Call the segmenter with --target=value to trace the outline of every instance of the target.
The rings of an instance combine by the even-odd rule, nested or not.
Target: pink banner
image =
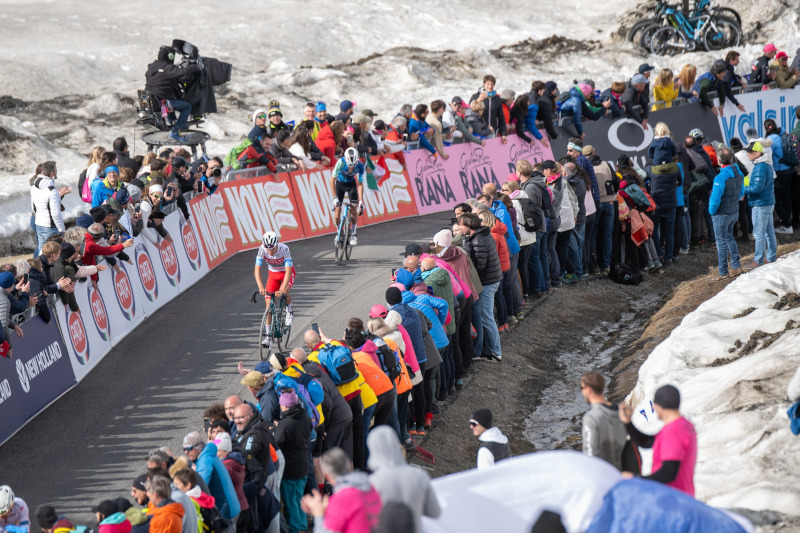
[[[451,210],[455,205],[480,194],[483,185],[492,181],[499,186],[507,180],[508,175],[514,172],[516,162],[522,158],[534,163],[553,158],[552,150],[549,145],[535,140],[532,145],[513,135],[507,138],[507,143],[503,144],[500,138],[490,139],[482,146],[472,143],[466,143],[449,146],[445,149],[448,159],[433,156],[425,150],[416,150],[405,154],[409,179],[416,198],[419,215]]]

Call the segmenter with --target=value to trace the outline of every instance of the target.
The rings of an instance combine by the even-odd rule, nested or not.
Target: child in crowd
[[[663,122],[659,122],[655,127],[654,132],[654,138],[648,150],[648,154],[654,166],[671,163],[676,155],[676,149],[671,137],[671,133],[667,125]]]

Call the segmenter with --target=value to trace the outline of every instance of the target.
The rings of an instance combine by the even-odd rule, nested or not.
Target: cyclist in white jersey
[[[295,277],[295,271],[288,246],[279,242],[278,236],[275,232],[269,231],[262,236],[262,246],[259,247],[255,265],[254,275],[261,294],[265,296],[265,303],[268,308],[273,294],[279,299],[284,294],[287,304],[286,325],[292,325],[293,316],[290,291],[294,283]],[[260,272],[265,262],[267,266],[269,274],[265,285]],[[271,316],[267,317],[266,331],[269,331]]]
[[[20,498],[16,498],[11,488],[7,484],[0,486],[0,533],[4,533],[8,531],[14,531],[18,532],[24,529],[30,531],[29,509],[27,504]]]

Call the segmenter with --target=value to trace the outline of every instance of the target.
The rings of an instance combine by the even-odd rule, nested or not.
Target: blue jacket
[[[430,143],[424,134],[431,127],[425,121],[421,121],[413,114],[412,117],[409,121],[408,126],[408,132],[409,136],[414,133],[419,133],[419,139],[420,145],[434,155],[437,151]]]
[[[262,419],[271,425],[281,419],[281,413],[279,403],[279,396],[274,388],[274,378],[269,378],[264,385],[255,396],[258,401],[257,409]]]
[[[112,188],[105,179],[101,180],[96,180],[98,183],[95,189],[92,189],[92,207],[98,207],[109,198],[118,190],[122,188],[122,182],[117,181],[117,188]]]
[[[538,112],[538,105],[535,103],[528,105],[528,112],[525,119],[525,126],[528,131],[538,140],[542,140],[543,136],[536,126],[536,119]]]
[[[735,164],[723,167],[717,175],[714,180],[709,203],[709,212],[712,216],[716,214],[723,215],[732,215],[738,213],[738,202],[742,195],[743,182],[744,178],[739,171]]]
[[[776,172],[789,170],[791,167],[780,162],[780,159],[784,156],[781,138],[781,132],[779,128],[778,131],[768,136],[767,139],[772,142],[772,153],[773,167]]]
[[[255,124],[248,134],[248,138],[252,141],[253,145],[258,145],[260,137],[264,135],[270,135],[266,127],[262,127]]]
[[[507,230],[506,239],[510,256],[519,253],[520,247],[515,235],[514,234],[514,229],[515,227],[505,206],[501,201],[494,201],[491,210],[491,212],[506,226]]]
[[[568,91],[569,97],[561,104],[560,111],[563,115],[567,112],[571,113],[573,118],[573,123],[579,136],[583,134],[582,121],[582,116],[583,108],[585,105],[585,97],[581,91],[576,87],[573,87]]]
[[[444,300],[427,295],[416,295],[410,291],[402,291],[403,303],[408,305],[413,308],[422,311],[432,324],[430,333],[438,349],[442,349],[448,346],[449,342],[443,326],[448,310],[446,302]]]
[[[217,455],[217,446],[213,443],[207,443],[196,461],[196,472],[207,484],[211,494],[215,499],[216,505],[223,517],[228,520],[240,515],[241,509],[234,486],[224,465]]]
[[[600,194],[594,167],[587,157],[581,154],[576,159],[576,164],[590,177],[591,185],[591,192],[596,206],[600,205]]]
[[[390,307],[390,310],[396,311],[402,317],[402,325],[406,330],[411,340],[418,362],[421,364],[427,361],[423,334],[419,316],[416,311],[404,303],[400,303]]]
[[[648,150],[648,155],[650,158],[653,165],[667,164],[673,162],[673,159],[676,154],[676,149],[672,140],[668,137],[661,137],[653,140]]]
[[[748,186],[744,187],[743,194],[747,195],[749,205],[755,207],[760,207],[771,206],[775,204],[774,183],[774,175],[772,167],[764,161],[756,160],[753,170],[750,173],[750,181]]]
[[[680,169],[676,163],[670,162],[669,164],[652,166],[647,168],[650,184],[650,192],[658,210],[674,210],[676,206],[676,199],[677,197],[676,188],[682,181],[682,175]]]

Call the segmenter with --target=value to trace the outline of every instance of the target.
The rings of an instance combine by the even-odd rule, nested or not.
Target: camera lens
[[[212,173],[213,178],[214,177],[218,177],[221,176],[221,169],[217,168],[215,168]]]

